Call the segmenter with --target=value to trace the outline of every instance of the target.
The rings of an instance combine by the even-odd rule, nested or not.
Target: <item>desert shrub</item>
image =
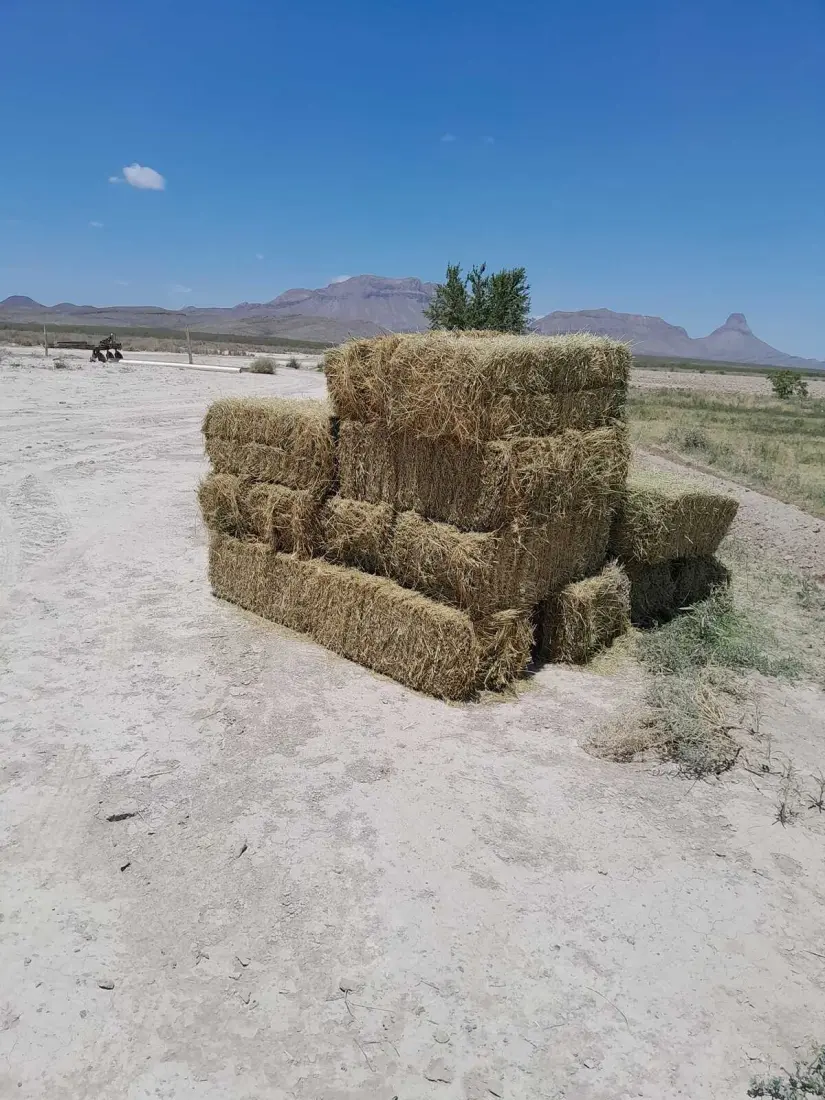
[[[688,450],[707,450],[709,447],[709,439],[706,433],[700,428],[692,427],[683,432],[682,439],[682,446]]]
[[[797,1063],[793,1072],[784,1072],[782,1076],[753,1080],[746,1094],[750,1097],[767,1097],[776,1100],[803,1100],[807,1097],[825,1097],[825,1046],[817,1052],[812,1061],[807,1066]]]
[[[806,379],[798,372],[791,370],[779,370],[769,374],[774,395],[784,401],[794,396],[808,397],[808,385]]]
[[[291,357],[286,363],[286,367],[292,369],[296,369],[296,370],[300,368],[300,364],[295,357]]]
[[[269,357],[257,357],[247,366],[240,367],[241,372],[267,374],[274,375],[276,371],[276,364],[275,360]]]
[[[54,359],[53,369],[57,370],[61,370],[69,369],[69,363],[65,359],[61,358]]]

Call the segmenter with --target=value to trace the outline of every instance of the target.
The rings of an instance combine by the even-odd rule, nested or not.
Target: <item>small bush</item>
[[[275,360],[269,357],[257,357],[247,366],[240,367],[241,372],[265,374],[274,375],[276,371],[276,364]]]
[[[767,1097],[776,1100],[804,1100],[808,1097],[825,1097],[825,1046],[819,1050],[811,1063],[806,1066],[797,1063],[794,1072],[785,1072],[782,1077],[776,1076],[770,1078],[753,1080],[747,1094],[750,1097]]]
[[[798,372],[791,370],[779,370],[769,374],[774,395],[780,399],[787,400],[794,396],[808,397],[808,385],[806,379]]]
[[[286,367],[292,369],[296,370],[300,368],[300,363],[295,357],[291,357],[286,363]]]
[[[54,361],[53,365],[53,369],[58,370],[63,370],[70,369],[69,364],[64,358],[59,358]]]
[[[693,427],[686,430],[682,437],[682,446],[687,450],[696,450],[705,451],[709,449],[710,441],[706,433],[700,428]]]

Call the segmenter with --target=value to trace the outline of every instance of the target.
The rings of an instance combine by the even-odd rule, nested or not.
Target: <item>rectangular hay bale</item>
[[[342,565],[348,565],[376,573],[386,573],[395,515],[393,508],[386,504],[374,504],[335,495],[327,500],[322,509],[320,523],[323,552],[328,559]]]
[[[730,582],[729,570],[716,558],[708,555],[654,563],[627,563],[625,567],[631,586],[631,620],[637,626],[651,626],[668,620],[680,612],[709,597],[715,589],[727,586]]]
[[[606,511],[584,515],[569,513],[534,527],[502,529],[496,532],[464,532],[452,525],[430,520],[408,510],[397,518],[388,559],[388,570],[393,579],[437,599],[452,603],[478,618],[509,608],[529,609],[558,587],[595,571],[605,560],[612,515]]]
[[[392,433],[382,425],[349,420],[339,423],[338,466],[340,493],[346,497],[391,505],[399,511],[413,511],[464,530],[491,531],[516,521],[524,525],[545,522],[567,512],[600,513],[616,505],[625,484],[630,452],[624,427],[601,428],[586,432],[569,430],[557,435],[494,441],[477,448]]]
[[[244,481],[231,474],[210,474],[200,483],[198,497],[204,521],[211,530],[243,539],[251,538],[268,544],[272,549],[307,557],[320,545],[320,503],[313,493],[307,490],[291,489],[282,485]]]
[[[415,689],[446,699],[466,699],[484,688],[504,688],[523,672],[529,661],[532,631],[524,616],[509,611],[478,627],[467,615],[400,586],[389,579],[317,559],[303,560],[271,551],[265,544],[239,540],[223,534],[212,534],[209,555],[209,578],[215,594],[263,617],[306,634],[329,649]]]
[[[473,445],[510,436],[543,435],[568,427],[584,429],[601,425],[622,414],[631,359],[628,346],[617,341],[587,334],[552,336],[479,333],[428,332],[350,341],[326,354],[326,372],[331,399],[338,417],[381,422],[394,431]]]
[[[605,567],[599,574],[568,585],[554,593],[538,610],[538,659],[569,663],[583,664],[627,630],[630,622],[630,582],[622,567],[614,563]]]
[[[697,482],[660,473],[633,471],[628,480],[626,490],[619,505],[611,538],[611,552],[624,561],[655,564],[679,558],[713,555],[729,529],[738,509],[738,502],[732,497],[706,489]]]
[[[331,491],[335,477],[335,432],[328,405],[324,402],[277,398],[222,398],[209,407],[203,425],[206,451],[216,473],[235,475],[244,479],[279,483],[293,489],[305,489],[321,497]]]

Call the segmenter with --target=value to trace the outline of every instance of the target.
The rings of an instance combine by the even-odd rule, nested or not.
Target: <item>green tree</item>
[[[424,312],[430,323],[430,328],[454,330],[466,327],[468,299],[466,280],[462,278],[460,264],[448,264],[445,283],[437,286],[432,300],[429,306]]]
[[[437,286],[433,299],[425,314],[430,322],[430,329],[467,330],[490,329],[503,332],[522,333],[526,330],[530,305],[530,293],[524,268],[506,269],[488,276],[485,264],[474,266],[466,277],[462,277],[460,265],[448,265],[445,283]]]
[[[788,399],[795,395],[802,397],[808,397],[808,388],[807,381],[801,373],[788,369],[771,372],[769,373],[774,395],[781,399]]]

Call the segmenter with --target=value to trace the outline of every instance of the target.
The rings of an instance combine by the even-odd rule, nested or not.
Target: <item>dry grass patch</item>
[[[780,400],[774,397],[739,394],[702,394],[688,390],[631,390],[628,407],[633,441],[644,448],[653,446],[733,477],[750,487],[765,490],[816,515],[825,516],[825,398]]]
[[[523,435],[543,435],[568,427],[593,427],[621,414],[631,359],[628,346],[600,337],[583,334],[551,337],[472,333],[433,332],[424,334],[394,335],[350,342],[326,354],[326,370],[330,393],[337,414],[342,418],[380,421],[396,432],[407,432],[430,439],[448,439],[471,446],[494,439]]]
[[[484,688],[500,690],[521,674],[528,664],[532,634],[528,623],[516,615],[500,616],[477,628],[466,614],[401,587],[388,579],[315,559],[307,561],[271,551],[265,544],[239,540],[215,533],[210,542],[209,576],[215,594],[265,618],[304,633],[331,650],[420,691],[447,699],[467,699]]]

